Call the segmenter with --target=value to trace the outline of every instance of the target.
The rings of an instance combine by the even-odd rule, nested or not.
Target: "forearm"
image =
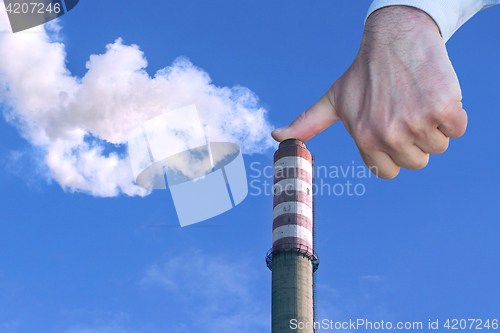
[[[367,18],[375,11],[381,8],[389,6],[400,5],[415,7],[424,11],[435,21],[445,42],[450,38],[457,29],[479,11],[496,4],[500,3],[500,0],[375,0],[370,7],[368,13]]]

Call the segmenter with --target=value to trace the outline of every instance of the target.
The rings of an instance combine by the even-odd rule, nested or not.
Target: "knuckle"
[[[467,125],[467,117],[465,114],[465,119],[461,121],[461,123],[457,125],[457,134],[456,138],[457,137],[463,136],[466,131]]]
[[[427,122],[422,119],[424,117],[417,117],[413,119],[407,125],[409,130],[414,136],[421,137],[424,135],[428,128],[428,122]]]
[[[371,132],[367,130],[362,129],[358,129],[355,133],[352,134],[353,138],[354,139],[356,144],[360,150],[368,150],[375,149],[377,145],[375,138]]]
[[[437,123],[444,130],[443,133],[447,136],[453,138],[460,137],[465,133],[467,125],[467,115],[463,108],[461,100],[461,94],[450,95],[446,98],[442,98],[438,103],[434,104],[433,108],[429,112],[429,118],[432,123]]]
[[[424,145],[422,149],[424,152],[436,155],[444,153],[448,148],[449,146],[449,138],[445,137],[441,138],[440,138],[433,140],[429,139]]]
[[[418,170],[422,169],[427,166],[427,165],[429,161],[429,155],[427,154],[423,156],[419,158],[418,158],[411,162],[411,163],[408,167],[408,169],[414,170]]]
[[[444,153],[448,148],[449,143],[447,140],[446,144],[442,144],[442,145],[436,147],[434,151],[432,153],[437,155],[440,154]]]
[[[461,114],[462,113],[462,109],[457,107],[455,108],[451,108],[447,110],[440,114],[438,118],[439,122],[457,123],[461,121],[462,121],[463,118]]]
[[[402,140],[403,136],[401,134],[399,130],[398,130],[393,126],[389,127],[387,127],[383,129],[379,132],[379,135],[380,139],[384,144],[393,149],[398,150],[401,148],[402,144]]]
[[[456,96],[452,96],[448,95],[446,98],[442,98],[437,102],[432,106],[434,107],[430,110],[430,114],[439,121],[445,121],[456,115],[457,111],[461,110],[462,108],[461,98]]]
[[[443,122],[445,130],[448,132],[444,133],[449,137],[453,138],[457,138],[461,136],[465,133],[467,126],[467,116],[465,112],[466,111],[461,110],[460,114],[456,115],[455,117],[451,119],[447,122]]]
[[[362,150],[368,150],[373,145],[373,141],[370,136],[366,135],[358,135],[360,136],[356,136],[355,141],[358,147]]]
[[[383,179],[392,179],[396,177],[399,173],[400,171],[400,167],[389,170],[384,170],[384,172],[380,172],[379,176],[378,174],[377,176]]]

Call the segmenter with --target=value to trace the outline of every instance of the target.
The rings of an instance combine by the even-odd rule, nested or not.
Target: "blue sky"
[[[90,190],[64,189],[44,163],[46,153],[17,121],[1,119],[0,132],[0,333],[34,332],[91,333],[170,332],[270,332],[270,273],[263,258],[271,246],[272,198],[256,191],[271,180],[258,172],[272,163],[273,147],[244,157],[249,181],[255,181],[248,197],[236,208],[192,227],[180,228],[169,191],[156,191],[146,196],[110,195],[100,196]],[[499,168],[499,66],[500,7],[494,7],[476,15],[452,37],[446,45],[462,87],[464,108],[468,111],[469,123],[465,136],[451,141],[449,150],[439,156],[432,156],[429,165],[421,171],[403,171],[393,180],[346,176],[318,178],[330,187],[350,181],[364,190],[364,195],[338,195],[325,193],[317,196],[317,251],[321,260],[318,276],[318,318],[339,321],[362,318],[378,321],[420,321],[471,318],[498,319],[500,309],[498,204]],[[85,77],[90,55],[105,54],[107,45],[122,37],[123,45],[137,44],[147,60],[147,72],[151,77],[183,55],[209,75],[215,87],[247,86],[259,99],[257,107],[267,110],[263,124],[276,128],[287,124],[318,99],[352,62],[359,46],[365,15],[371,1],[217,1],[167,2],[158,0],[110,2],[84,0],[60,21],[59,41],[65,45],[67,68],[75,78]],[[307,142],[318,166],[333,168],[363,167],[355,144],[339,122]],[[1,95],[3,115],[12,115],[12,105]],[[105,149],[123,154],[125,147],[99,142]],[[267,137],[269,128],[263,128],[262,138]]]

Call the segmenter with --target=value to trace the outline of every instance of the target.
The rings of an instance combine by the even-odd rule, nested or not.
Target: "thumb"
[[[329,92],[327,92],[324,96],[319,99],[315,104],[305,111],[289,125],[275,130],[271,134],[276,141],[280,142],[286,139],[291,138],[300,139],[304,141],[308,140],[328,127],[340,119],[328,96]]]

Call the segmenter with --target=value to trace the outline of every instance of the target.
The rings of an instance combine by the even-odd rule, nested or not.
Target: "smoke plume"
[[[192,64],[187,58],[179,57],[169,66],[160,70],[151,78],[145,70],[147,63],[146,58],[137,45],[125,45],[120,38],[107,46],[104,54],[92,55],[86,64],[87,72],[82,78],[74,77],[65,66],[66,56],[64,44],[57,41],[57,35],[60,28],[55,20],[44,27],[33,28],[26,33],[0,33],[0,99],[6,120],[17,128],[21,136],[42,153],[39,161],[47,167],[49,178],[55,180],[65,191],[86,193],[96,196],[109,197],[124,193],[128,195],[146,195],[148,192],[134,185],[129,159],[122,149],[130,132],[142,123],[163,113],[191,104],[196,104],[208,140],[237,143],[245,154],[261,152],[274,145],[269,134],[272,129],[266,118],[266,110],[259,106],[258,99],[254,93],[245,87],[237,86],[232,88],[215,86],[206,72]],[[3,3],[0,7],[0,31],[11,31]],[[109,152],[109,144],[116,145],[116,151]]]

